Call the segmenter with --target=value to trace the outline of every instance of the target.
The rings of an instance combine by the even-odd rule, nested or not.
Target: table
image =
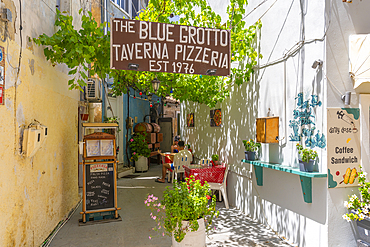
[[[161,156],[160,150],[156,151],[154,151],[150,153],[150,157],[148,159],[148,166],[149,166],[151,162],[151,158],[154,157],[158,158],[157,159],[157,164],[160,165],[160,160],[161,162],[160,154]]]
[[[169,163],[169,164],[173,163],[173,159],[174,157],[177,153],[160,153],[160,155],[164,157],[164,163]]]
[[[223,181],[225,171],[226,167],[225,164],[223,164],[215,166],[211,166],[196,164],[198,165],[184,165],[185,173],[185,177],[189,177],[194,174],[195,179],[200,180],[201,184],[203,185],[206,180],[209,183],[222,183]]]

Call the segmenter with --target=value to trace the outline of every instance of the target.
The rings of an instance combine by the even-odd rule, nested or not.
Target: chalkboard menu
[[[87,211],[92,210],[97,210],[111,208],[115,208],[114,197],[115,199],[114,191],[114,170],[113,163],[109,164],[101,163],[101,164],[98,163],[94,164],[86,164],[85,169],[85,183],[86,181],[85,188],[86,189],[85,193],[86,199],[85,197],[86,209]]]

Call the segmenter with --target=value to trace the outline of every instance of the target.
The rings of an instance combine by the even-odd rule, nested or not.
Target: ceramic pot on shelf
[[[245,159],[249,161],[254,161],[255,159],[255,152],[253,151],[245,151]]]
[[[309,162],[303,162],[300,158],[299,161],[299,165],[300,171],[307,172],[313,172],[314,162],[314,160],[310,159]]]

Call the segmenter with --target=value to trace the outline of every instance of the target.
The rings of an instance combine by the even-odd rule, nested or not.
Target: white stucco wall
[[[299,93],[303,93],[303,101],[311,100],[313,95],[317,96],[322,105],[313,107],[312,112],[315,117],[309,118],[314,122],[304,127],[326,137],[326,92],[325,71],[326,50],[325,41],[317,40],[306,44],[284,62],[278,63],[258,70],[252,83],[245,83],[240,87],[231,88],[230,98],[219,104],[214,109],[222,108],[222,128],[210,128],[209,110],[207,106],[187,102],[182,105],[182,119],[186,119],[186,114],[194,112],[195,128],[183,128],[184,139],[194,147],[195,156],[201,158],[209,157],[214,153],[218,153],[221,159],[229,163],[232,167],[228,179],[228,193],[230,204],[237,207],[253,218],[270,226],[290,242],[300,246],[332,246],[328,234],[329,228],[328,217],[341,218],[342,213],[332,217],[333,211],[328,211],[327,190],[327,180],[323,178],[312,178],[312,204],[304,203],[299,176],[269,169],[264,169],[263,186],[256,186],[255,177],[251,167],[241,162],[244,157],[243,139],[255,138],[255,122],[257,117],[267,117],[270,108],[270,115],[279,116],[279,144],[263,144],[260,160],[298,167],[297,152],[295,146],[298,141],[291,141],[290,136],[295,133],[289,125],[291,120],[294,120],[293,112],[297,107]],[[281,1],[271,7],[274,1],[264,3],[250,14],[246,20],[247,24],[252,24],[266,12],[262,19],[262,28],[260,38],[261,53],[264,57],[259,61],[260,67],[281,58],[303,40],[322,39],[329,18],[325,12],[325,1],[301,1]],[[323,172],[327,171],[326,158],[326,145],[322,148],[315,147],[319,154],[319,162],[315,169]],[[310,68],[316,59],[324,60],[324,66],[316,69]],[[263,1],[256,1],[247,6],[247,14]],[[330,206],[342,207],[343,202],[334,202]],[[220,11],[224,10],[218,7],[211,5]],[[182,121],[182,126],[186,126],[186,122]],[[353,237],[347,243],[353,243]]]

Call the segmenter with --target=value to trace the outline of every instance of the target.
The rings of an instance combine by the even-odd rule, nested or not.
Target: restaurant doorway
[[[171,117],[167,117],[165,118],[160,118],[158,119],[158,123],[160,127],[161,131],[159,132],[163,133],[163,140],[161,144],[161,151],[164,152],[170,152],[171,150],[171,146],[173,142],[172,123],[172,119]]]

